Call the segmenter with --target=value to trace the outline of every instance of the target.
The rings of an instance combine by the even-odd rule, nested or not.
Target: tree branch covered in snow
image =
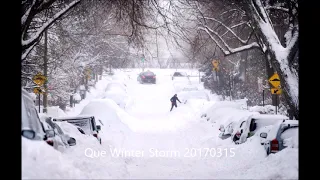
[[[54,4],[55,0],[44,1],[46,0],[41,1],[33,0],[31,4],[32,5],[26,6],[22,5],[22,9],[23,8],[27,9],[23,15],[22,14],[21,23],[21,34],[22,52],[25,52],[30,47],[34,47],[34,45],[39,39],[43,32],[50,26],[59,18],[62,16],[77,4],[81,1],[79,0],[75,0],[68,4],[63,7],[56,13],[44,23],[43,23],[41,27],[36,30],[36,32],[31,34],[29,33],[31,24],[44,9],[46,9]],[[27,54],[23,54],[24,57]]]

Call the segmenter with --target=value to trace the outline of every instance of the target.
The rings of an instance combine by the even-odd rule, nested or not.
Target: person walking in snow
[[[177,96],[177,94],[175,94],[170,100],[172,105],[170,110],[171,112],[174,106],[177,108],[177,101],[176,103],[177,100],[181,103]]]

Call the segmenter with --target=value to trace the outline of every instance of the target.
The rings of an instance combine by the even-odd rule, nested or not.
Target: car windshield
[[[33,129],[36,133],[40,133],[43,132],[43,128],[40,122],[38,115],[34,106],[33,101],[29,101],[25,96],[22,96],[22,104],[21,102],[22,108],[22,124],[21,122],[22,128]]]
[[[292,127],[290,128],[286,128],[281,134],[281,139],[285,139],[295,136],[297,133],[298,135],[298,127]]]
[[[92,127],[90,122],[90,118],[87,118],[83,119],[68,119],[67,122],[79,127],[80,127],[84,130],[86,134],[91,134],[92,130]]]
[[[58,133],[62,135],[64,134],[62,130],[59,126],[58,124],[54,123],[54,126]]]

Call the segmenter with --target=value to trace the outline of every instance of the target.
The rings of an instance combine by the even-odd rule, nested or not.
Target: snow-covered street
[[[21,145],[22,179],[271,179],[299,179],[299,102],[300,22],[300,3],[296,0],[290,1],[232,0],[196,1],[182,0],[138,0],[134,1],[120,0],[87,1],[80,0],[57,1],[53,0],[21,0],[20,12],[21,112]]]
[[[22,172],[23,178],[36,178],[47,179],[63,178],[82,179],[88,178],[93,179],[99,178],[103,179],[114,178],[147,179],[155,178],[186,179],[240,179],[298,179],[298,148],[287,148],[277,153],[268,156],[260,143],[259,133],[251,138],[244,144],[236,145],[229,139],[222,140],[218,137],[220,123],[235,118],[240,119],[254,113],[246,110],[241,110],[230,102],[224,102],[211,93],[210,97],[211,101],[192,101],[180,104],[170,112],[170,99],[176,92],[170,75],[175,71],[168,69],[164,70],[152,69],[157,75],[157,84],[140,84],[136,78],[140,70],[134,69],[129,72],[123,72],[118,70],[112,78],[125,84],[130,101],[124,110],[108,99],[103,99],[106,86],[112,79],[106,76],[96,84],[96,88],[92,89],[86,100],[67,113],[67,116],[73,116],[77,113],[91,113],[103,122],[100,134],[102,141],[101,145],[93,137],[83,136],[73,127],[66,122],[60,125],[76,138],[78,144],[61,152],[57,151],[41,142],[33,142],[24,138],[22,145]],[[210,120],[200,117],[204,113],[208,113]],[[202,88],[202,84],[195,82],[193,83]]]

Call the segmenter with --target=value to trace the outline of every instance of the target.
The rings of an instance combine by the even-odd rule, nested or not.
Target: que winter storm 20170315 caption
[[[88,149],[85,149],[85,156],[91,158],[98,158],[105,157],[109,156],[117,158],[120,157],[137,157],[137,158],[141,157],[172,158],[178,158],[182,157],[187,158],[199,158],[214,157],[218,158],[223,157],[234,157],[235,155],[235,151],[234,153],[235,148],[186,148],[182,151],[174,150],[161,150],[154,148],[150,148],[149,151],[139,150],[128,150],[122,149],[110,148],[109,151],[99,150],[94,150],[90,148],[86,148]]]

